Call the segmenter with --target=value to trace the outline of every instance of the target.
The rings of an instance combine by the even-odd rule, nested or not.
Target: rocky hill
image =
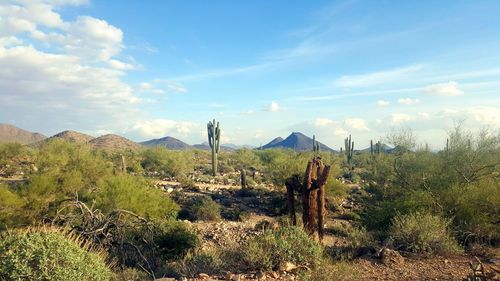
[[[46,136],[39,133],[35,133],[24,130],[8,124],[0,124],[0,142],[17,142],[23,144],[31,144],[46,139]]]
[[[62,139],[66,140],[70,142],[79,143],[88,143],[95,138],[91,136],[86,134],[75,131],[70,130],[66,130],[66,131],[61,132],[50,137],[49,139]]]
[[[107,134],[91,140],[89,144],[95,148],[113,150],[126,150],[128,149],[133,150],[140,149],[141,145],[123,137],[117,135],[111,134]]]
[[[164,147],[168,149],[175,150],[185,150],[193,148],[188,144],[184,142],[172,137],[167,136],[162,138],[149,140],[148,141],[140,142],[140,144],[149,147],[154,147],[159,146]]]

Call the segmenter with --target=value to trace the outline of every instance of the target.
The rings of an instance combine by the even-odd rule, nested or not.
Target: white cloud
[[[489,126],[495,128],[500,128],[500,110],[499,108],[489,107],[472,107],[465,110],[468,116],[478,123],[485,126]]]
[[[167,87],[170,93],[171,92],[181,93],[185,93],[187,92],[187,88],[183,85],[176,83],[172,83],[174,82],[167,84]]]
[[[391,114],[391,123],[392,125],[396,125],[407,122],[413,120],[413,117],[410,115],[402,113],[393,113],[395,114]]]
[[[277,102],[273,101],[271,101],[271,103],[265,110],[269,112],[277,112],[281,110],[281,108],[278,104]]]
[[[112,59],[108,61],[109,65],[113,68],[117,69],[118,70],[131,70],[135,69],[135,66],[131,64],[122,62],[122,61]]]
[[[196,124],[191,122],[181,121],[182,122],[172,120],[164,119],[151,119],[149,120],[144,120],[136,122],[133,127],[131,131],[135,132],[144,137],[153,138],[158,138],[166,136],[173,133],[183,137],[191,133],[192,129],[196,127]]]
[[[383,100],[378,100],[377,102],[377,106],[382,107],[384,107],[390,105],[390,102]]]
[[[365,120],[364,120],[360,118],[348,118],[344,120],[345,126],[346,124],[347,129],[351,129],[357,131],[367,131],[369,130],[366,124]]]
[[[459,87],[458,83],[454,81],[450,81],[446,83],[445,83],[429,85],[429,86],[425,88],[425,92],[428,94],[443,96],[459,96],[464,94],[463,90]]]
[[[400,98],[398,101],[398,103],[405,105],[414,105],[419,103],[421,101],[417,99],[405,98]]]
[[[314,121],[314,125],[317,127],[325,127],[330,126],[336,124],[336,122],[327,118],[316,118]]]
[[[150,100],[138,96],[143,92],[160,93],[167,91],[187,92],[182,85],[171,83],[160,89],[153,83],[144,83],[136,87],[132,87],[122,80],[127,71],[134,69],[136,65],[126,62],[134,59],[123,55],[123,31],[102,19],[86,16],[77,16],[75,20],[64,21],[58,12],[60,6],[84,4],[88,1],[72,0],[36,0],[30,1],[4,1],[0,3],[0,103],[2,107],[0,114],[0,120],[15,120],[17,124],[28,124],[32,127],[44,128],[49,131],[71,128],[76,125],[83,131],[92,132],[105,131],[136,133],[142,136],[149,136],[171,132],[183,135],[190,132],[191,123],[160,119],[148,120],[148,114],[140,111],[138,105]],[[135,124],[132,129],[129,124]],[[126,61],[121,60],[126,57]]]
[[[418,116],[424,119],[428,119],[430,118],[430,114],[426,112],[420,112],[419,111]]]
[[[264,133],[262,129],[256,129],[255,133],[254,138],[259,139],[263,137],[263,133]]]
[[[344,136],[348,135],[348,133],[345,129],[338,127],[334,129],[334,135],[336,136],[340,136],[344,137]]]

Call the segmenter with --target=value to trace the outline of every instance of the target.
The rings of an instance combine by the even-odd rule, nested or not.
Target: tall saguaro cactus
[[[347,159],[348,164],[351,169],[352,166],[352,158],[354,147],[354,143],[355,142],[351,141],[351,135],[349,135],[349,137],[344,140],[345,142],[345,151]]]
[[[315,140],[315,135],[313,135],[313,151],[315,156],[318,156],[319,154],[320,147],[319,142]]]
[[[217,157],[220,150],[220,133],[219,122],[216,123],[215,119],[213,119],[213,122],[211,121],[208,122],[207,127],[208,135],[208,139],[209,145],[212,151],[212,175],[215,176],[217,175],[217,168],[218,164]]]

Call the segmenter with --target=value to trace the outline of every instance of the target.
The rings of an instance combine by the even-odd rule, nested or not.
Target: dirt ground
[[[385,264],[378,258],[368,255],[357,258],[349,262],[359,273],[357,280],[465,280],[472,271],[468,263],[473,259],[472,253],[463,253],[463,254],[451,257],[432,257],[426,258],[405,256],[402,264]],[[210,195],[223,206],[236,207],[248,211],[251,215],[244,222],[223,220],[219,222],[195,222],[191,223],[194,229],[199,233],[203,240],[204,249],[225,246],[229,243],[241,244],[257,233],[255,226],[259,221],[266,220],[273,223],[277,223],[277,218],[269,215],[261,208],[269,198],[260,198],[261,204],[250,198],[243,198],[234,196],[235,186],[210,185],[202,185],[199,191],[188,191],[193,196],[201,194]],[[340,224],[350,224],[347,220],[341,219],[330,213],[327,223],[327,233],[323,241],[324,245],[328,247],[333,247],[345,244],[345,238],[335,235],[332,231],[328,231],[329,227]],[[238,280],[299,280],[292,277],[276,273],[265,275],[264,279],[258,279],[256,273],[238,273]],[[485,265],[499,267],[498,255],[494,263],[487,263],[492,259],[484,259]],[[194,279],[196,280],[232,280],[219,276],[213,276],[208,279]],[[176,184],[168,183],[171,187],[178,188]]]

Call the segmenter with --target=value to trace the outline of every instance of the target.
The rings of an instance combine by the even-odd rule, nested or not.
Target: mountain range
[[[95,148],[109,149],[113,150],[124,149],[129,149],[133,150],[138,149],[142,146],[151,147],[159,146],[174,150],[187,150],[192,149],[211,150],[207,142],[199,144],[190,145],[178,139],[168,136],[161,138],[148,140],[138,143],[117,135],[109,134],[95,138],[95,137],[82,133],[70,130],[64,131],[47,138],[47,137],[41,134],[27,131],[8,124],[0,124],[0,142],[18,142],[22,144],[40,145],[47,141],[54,139],[63,139],[72,142],[87,144]],[[303,151],[312,150],[313,144],[313,139],[299,132],[293,132],[285,139],[278,137],[266,144],[256,149],[284,148],[299,151]],[[230,151],[245,147],[246,148],[256,148],[249,146],[239,146],[232,144],[221,144],[221,150]],[[319,141],[320,151],[327,151],[334,152],[336,151]],[[390,152],[393,149],[383,143],[382,149],[386,152]],[[370,147],[355,151],[364,152],[370,152]]]

